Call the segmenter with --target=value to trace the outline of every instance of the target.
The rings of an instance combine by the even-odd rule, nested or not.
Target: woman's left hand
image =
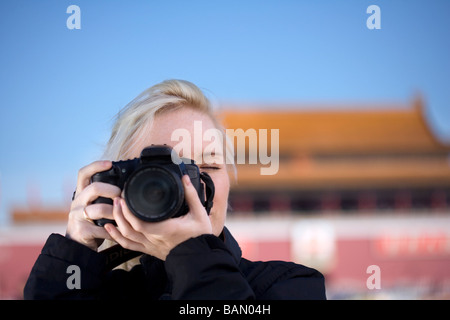
[[[212,225],[205,209],[201,203],[196,190],[190,180],[189,176],[185,175],[182,178],[185,194],[185,199],[190,209],[188,213],[180,217],[169,219],[159,222],[146,222],[141,220],[132,214],[126,205],[124,199],[118,197],[114,199],[113,212],[113,216],[117,224],[117,228],[111,224],[106,224],[104,227],[111,237],[124,248],[131,250],[140,252],[151,255],[160,259],[165,260],[170,251],[179,244],[189,239],[205,234],[212,234]]]

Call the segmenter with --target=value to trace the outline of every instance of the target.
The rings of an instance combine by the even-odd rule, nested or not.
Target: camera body
[[[123,192],[123,196],[130,211],[141,220],[149,222],[155,222],[184,215],[190,210],[185,200],[184,190],[181,178],[185,173],[189,176],[201,202],[209,213],[214,195],[214,185],[210,177],[205,173],[200,173],[199,169],[193,160],[178,157],[171,147],[164,145],[152,145],[143,149],[139,158],[129,160],[113,162],[111,169],[94,174],[91,178],[91,182],[99,182],[108,183],[119,187]],[[96,225],[103,226],[107,223],[115,224],[114,220],[104,219],[94,220]],[[111,199],[101,197],[92,202],[112,204]]]

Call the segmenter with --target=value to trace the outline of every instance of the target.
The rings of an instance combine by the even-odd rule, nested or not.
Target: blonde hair
[[[197,86],[190,82],[185,80],[166,80],[147,89],[140,94],[123,108],[116,116],[115,123],[109,140],[102,158],[115,161],[129,159],[131,151],[141,136],[145,133],[144,128],[152,123],[155,116],[159,113],[184,106],[187,106],[203,113],[210,117],[217,129],[223,131],[227,147],[230,142],[226,137],[224,129],[217,119],[209,100]],[[226,153],[232,155],[231,151]]]
[[[116,116],[112,132],[102,158],[114,161],[129,159],[134,146],[142,139],[140,139],[145,133],[145,128],[150,127],[156,115],[160,113],[183,107],[190,107],[209,116],[215,125],[223,134],[226,145],[225,159],[227,164],[231,164],[235,178],[236,176],[236,169],[234,163],[234,148],[231,141],[225,133],[225,130],[218,120],[218,116],[214,110],[209,100],[198,87],[189,81],[171,79],[173,80],[166,80],[147,89],[140,94],[123,108]],[[138,258],[135,258],[118,267],[125,269],[131,269],[132,266],[139,263]],[[99,249],[103,249],[112,246],[113,242],[106,240]]]

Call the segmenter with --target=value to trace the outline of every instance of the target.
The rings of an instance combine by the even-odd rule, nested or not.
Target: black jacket
[[[169,253],[165,262],[148,255],[143,255],[140,260],[141,264],[134,267],[129,271],[122,270],[104,271],[105,256],[59,234],[53,234],[49,237],[33,267],[24,289],[24,299],[142,299],[222,299],[234,300],[243,299],[325,299],[324,276],[316,270],[290,262],[277,261],[261,262],[252,262],[241,257],[241,251],[237,243],[228,230],[224,227],[223,240],[213,235],[205,235],[190,239],[180,244]],[[69,289],[67,283],[72,273],[70,265],[79,266],[80,288]]]

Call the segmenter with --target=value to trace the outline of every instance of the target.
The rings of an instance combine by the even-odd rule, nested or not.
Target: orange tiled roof
[[[387,105],[370,105],[337,109],[320,107],[315,111],[311,109],[275,106],[268,111],[267,106],[257,109],[229,107],[222,114],[225,127],[235,129],[279,129],[280,164],[278,173],[273,176],[263,176],[259,174],[259,166],[245,164],[238,166],[238,185],[234,188],[243,188],[266,189],[287,187],[297,189],[304,189],[330,187],[348,187],[352,188],[406,186],[450,186],[450,169],[448,158],[450,147],[437,139],[426,121],[422,100],[418,98],[413,101],[410,106],[397,104]]]
[[[327,108],[322,106],[313,110],[304,108],[292,110],[281,105],[273,106],[269,112],[267,107],[253,109],[242,107],[238,109],[234,106],[228,108],[221,114],[226,128],[241,128],[245,130],[249,128],[280,129],[280,154],[303,153],[362,153],[366,154],[381,153],[423,153],[446,152],[450,151],[450,146],[445,145],[436,138],[428,125],[424,115],[424,108],[421,99],[416,99],[411,106],[399,105],[368,105],[357,108],[351,105],[347,108]]]

